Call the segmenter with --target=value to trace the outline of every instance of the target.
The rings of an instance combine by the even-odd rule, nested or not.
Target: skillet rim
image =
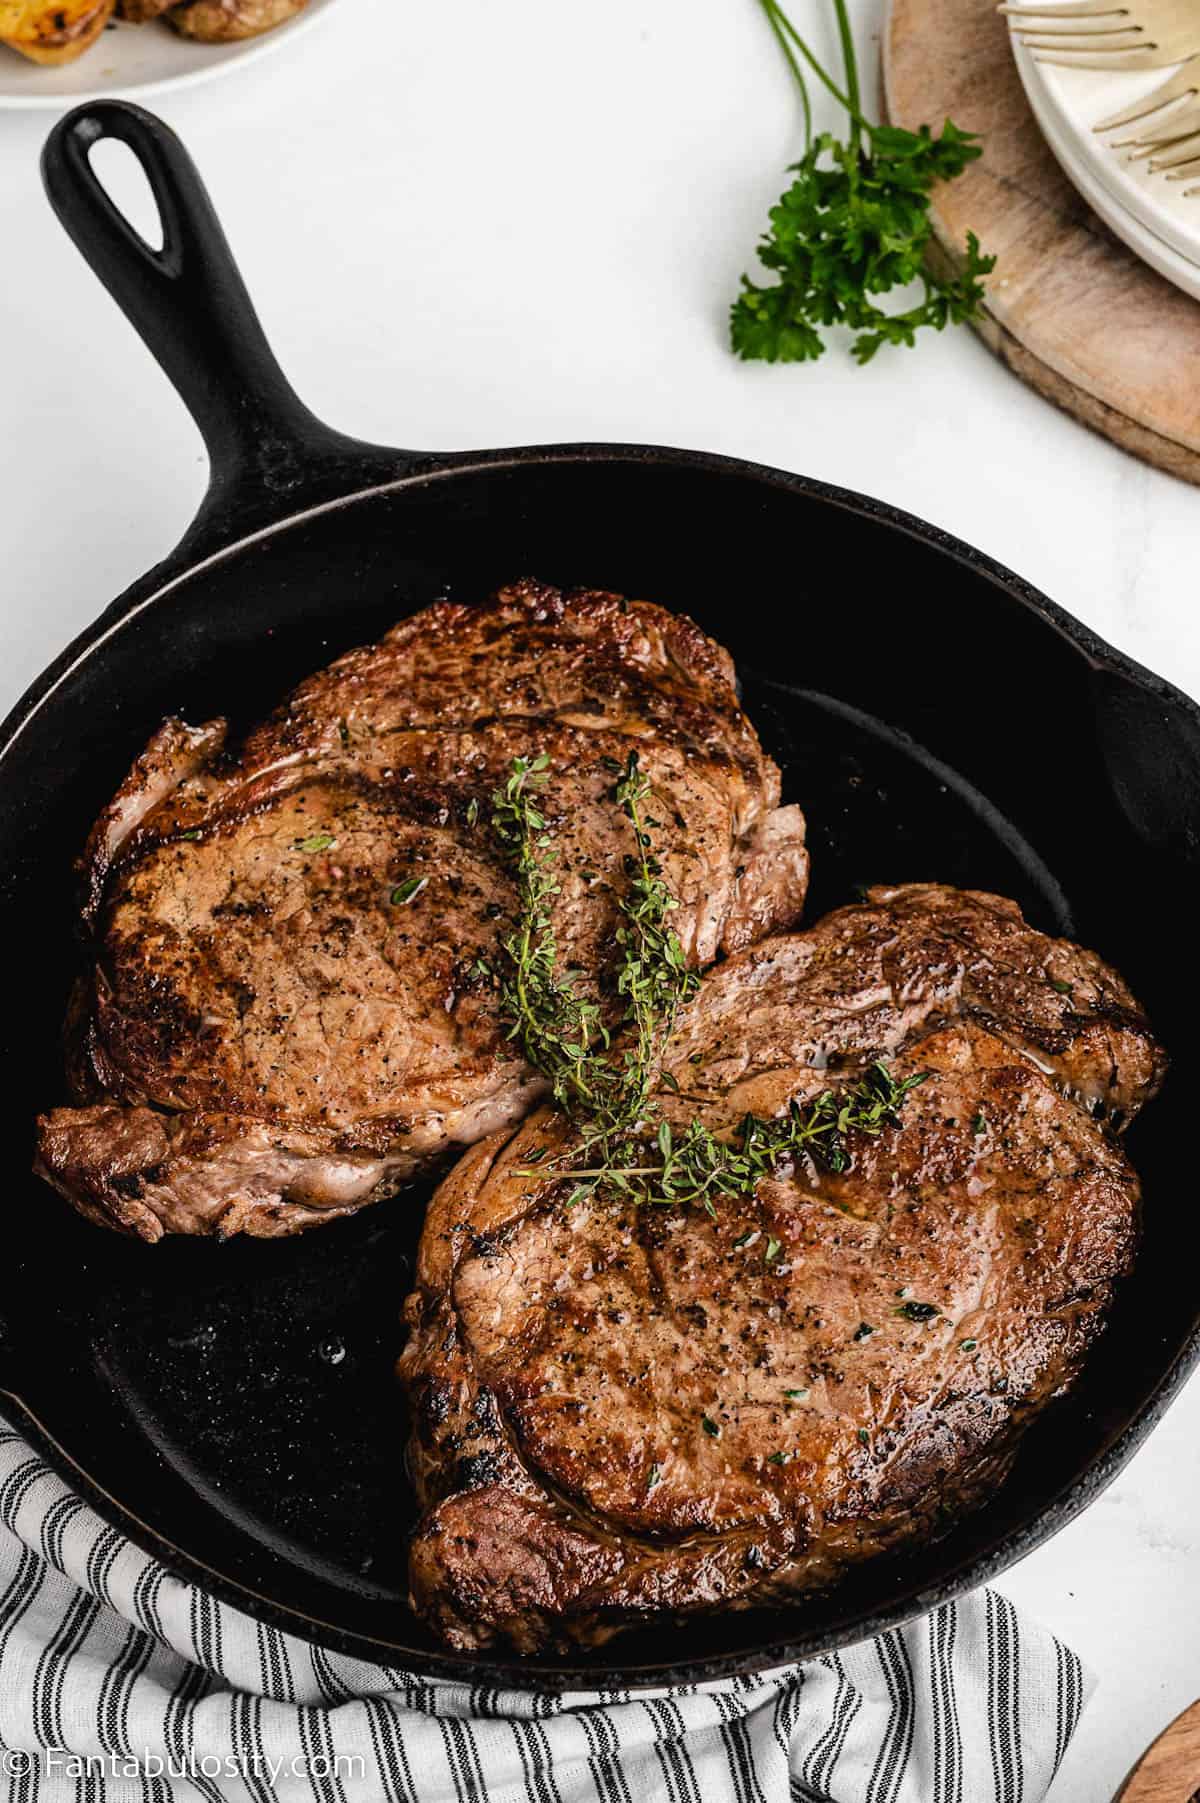
[[[982,1554],[963,1558],[942,1577],[879,1607],[838,1630],[788,1636],[755,1649],[676,1662],[580,1664],[561,1658],[527,1661],[486,1651],[474,1657],[436,1648],[417,1651],[312,1617],[236,1579],[227,1578],[156,1530],[85,1470],[0,1372],[6,1414],[51,1466],[106,1521],[171,1572],[282,1632],[376,1664],[401,1664],[428,1677],[474,1682],[485,1672],[490,1682],[543,1693],[604,1686],[625,1689],[663,1688],[764,1671],[840,1649],[904,1624],[989,1581],[1070,1523],[1110,1484],[1168,1409],[1200,1360],[1200,1308],[1194,1326],[1145,1402],[1107,1448],[1086,1464],[1052,1500]],[[701,476],[756,482],[899,532],[985,579],[1039,618],[1096,671],[1112,671],[1183,712],[1200,734],[1200,706],[1181,689],[1122,652],[999,561],[919,516],[857,491],[757,462],[679,447],[624,443],[583,442],[425,455],[378,451],[379,463],[401,473],[321,499],[224,543],[220,520],[205,509],[175,550],[122,593],[35,678],[0,725],[0,784],[5,778],[5,761],[26,726],[84,660],[103,655],[106,641],[137,615],[195,577],[306,521],[383,495],[492,469],[543,469],[557,465],[610,463],[681,470]],[[0,1359],[13,1353],[0,1318]],[[803,1598],[792,1606],[802,1616]]]
[[[128,620],[184,582],[301,523],[375,497],[491,468],[602,462],[679,467],[699,474],[746,478],[829,505],[899,531],[993,582],[1059,634],[1095,669],[1110,669],[1137,683],[1156,697],[1181,705],[1200,729],[1200,705],[1181,689],[1112,644],[1007,566],[945,529],[888,502],[853,489],[751,460],[678,446],[600,441],[582,441],[444,453],[379,452],[380,461],[403,462],[401,473],[324,498],[227,541],[205,505],[176,548],[123,591],[34,678],[0,724],[0,780],[4,760],[22,728],[74,666]],[[203,545],[215,533],[222,543]]]

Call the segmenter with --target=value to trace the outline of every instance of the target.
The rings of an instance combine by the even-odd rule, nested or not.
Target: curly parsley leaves
[[[933,184],[954,178],[982,152],[975,136],[946,121],[936,138],[926,125],[917,132],[869,123],[860,111],[857,65],[845,0],[833,0],[845,67],[845,93],[834,84],[776,0],[758,0],[799,84],[805,121],[806,153],[792,169],[794,180],[771,211],[769,229],[758,247],[759,261],[777,280],[762,286],[745,277],[731,314],[732,346],[740,358],[785,362],[813,361],[825,351],[824,330],[836,324],[854,330],[853,356],[865,365],[884,344],[913,346],[918,331],[977,319],[984,294],[983,279],[996,260],[982,253],[976,235],[969,233],[961,270],[948,276],[932,272],[925,260],[932,233],[929,208]],[[827,132],[813,137],[807,85],[798,53],[849,115],[849,135],[844,142]],[[908,308],[889,313],[874,298],[919,283],[921,297]]]

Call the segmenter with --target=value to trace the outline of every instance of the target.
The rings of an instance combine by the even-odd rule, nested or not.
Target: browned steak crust
[[[671,920],[697,966],[798,918],[808,873],[800,811],[779,806],[779,776],[738,704],[730,657],[687,620],[650,604],[522,582],[484,606],[434,605],[305,682],[271,719],[228,748],[223,724],[165,723],[95,827],[85,858],[86,918],[94,936],[95,960],[76,998],[69,1030],[72,1102],[39,1122],[39,1169],[86,1215],[154,1240],[164,1232],[285,1234],[364,1206],[447,1152],[520,1118],[543,1087],[502,1034],[493,995],[474,967],[493,952],[515,900],[488,833],[489,796],[515,756],[547,752],[555,767],[547,805],[561,860],[555,923],[564,962],[604,973],[631,835],[610,797],[612,779],[601,763],[636,750],[653,787],[657,850],[680,907]]]
[[[1156,1091],[1165,1062],[1122,980],[1089,952],[1030,930],[1011,902],[919,885],[879,890],[801,935],[770,939],[710,971],[666,1054],[680,1093],[660,1092],[664,1112],[680,1127],[697,1114],[717,1130],[855,1080],[868,1061],[883,1055],[897,1076],[931,1073],[905,1100],[899,1127],[852,1142],[852,1167],[841,1176],[800,1164],[705,1213],[565,1200],[574,1183],[545,1170],[571,1133],[551,1109],[476,1146],[442,1185],[427,1217],[401,1370],[413,1403],[411,1465],[425,1512],[411,1551],[413,1604],[460,1648],[507,1642],[524,1651],[596,1640],[657,1612],[748,1605],[828,1583],[847,1564],[898,1544],[972,1504],[1004,1475],[1022,1425],[1070,1382],[1135,1251],[1138,1181],[1111,1131]]]

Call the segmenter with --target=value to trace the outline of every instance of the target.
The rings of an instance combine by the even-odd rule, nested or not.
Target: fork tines
[[[1200,56],[1187,58],[1175,73],[1148,94],[1097,124],[1093,130],[1103,134],[1138,122],[1179,101],[1200,99]],[[1151,130],[1158,132],[1168,131],[1182,110],[1190,116],[1192,109],[1176,109]],[[1150,142],[1150,131],[1145,131],[1124,142]]]
[[[1193,0],[1130,0],[1114,5],[1112,0],[1048,0],[1042,5],[1022,3],[1002,4],[998,10],[1013,21],[1013,30],[1019,41],[1043,62],[1082,67],[1128,70],[1165,66],[1200,52],[1200,9]]]

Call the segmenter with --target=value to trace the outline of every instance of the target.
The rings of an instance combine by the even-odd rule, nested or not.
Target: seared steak
[[[85,856],[86,918],[95,959],[75,998],[68,1036],[72,1102],[39,1121],[39,1170],[88,1217],[154,1240],[165,1232],[282,1235],[363,1207],[442,1155],[519,1119],[544,1088],[504,1035],[491,989],[474,970],[507,928],[515,897],[487,830],[491,794],[516,756],[546,752],[555,766],[546,801],[559,858],[555,924],[563,963],[604,978],[632,833],[612,804],[609,762],[636,750],[653,787],[656,851],[680,908],[671,918],[691,962],[702,966],[798,918],[808,873],[800,811],[779,806],[779,776],[739,706],[730,657],[685,618],[601,592],[569,593],[525,581],[480,608],[437,603],[304,683],[269,721],[229,748],[223,724],[165,723],[95,827]]]
[[[1013,904],[992,896],[916,886],[878,890],[799,936],[772,938],[711,970],[667,1049],[662,1108],[678,1129],[697,1115],[716,1130],[852,1084],[881,1056],[897,1077],[929,1072],[879,1138],[850,1134],[851,1167],[838,1176],[807,1162],[781,1168],[751,1196],[730,1195],[707,1214],[594,1199],[565,1205],[574,1180],[545,1166],[572,1146],[571,1128],[549,1107],[477,1145],[442,1184],[427,1218],[400,1369],[413,1405],[412,1469],[425,1512],[411,1550],[413,1604],[456,1647],[508,1642],[522,1651],[594,1641],[657,1613],[755,1604],[828,1583],[847,1565],[921,1534],[980,1499],[1006,1473],[1021,1427],[1072,1380],[1135,1248],[1139,1184],[1113,1134],[1157,1088],[1165,1062],[1122,980],[1091,953],[1032,931]]]

